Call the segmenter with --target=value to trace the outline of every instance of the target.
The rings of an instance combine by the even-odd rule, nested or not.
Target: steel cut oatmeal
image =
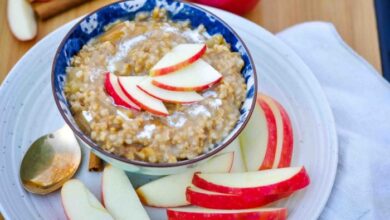
[[[202,25],[193,29],[188,21],[175,22],[170,20],[163,9],[156,9],[150,14],[140,13],[134,21],[120,21],[108,26],[106,32],[84,46],[78,54],[73,57],[71,66],[67,68],[67,80],[64,90],[74,116],[81,129],[106,151],[130,159],[159,163],[173,163],[179,160],[191,159],[207,151],[227,136],[237,122],[240,115],[239,109],[245,99],[246,87],[244,79],[240,73],[244,63],[240,55],[231,51],[223,36],[219,34],[209,36]],[[184,43],[205,43],[207,47],[206,53],[201,58],[222,74],[223,78],[217,85],[199,93],[204,97],[202,101],[190,104],[179,104],[165,103],[169,113],[167,117],[157,116],[145,111],[137,111],[115,105],[112,99],[106,92],[104,86],[104,73],[111,72],[118,76],[137,76],[148,75],[151,68],[167,53],[175,46]]]

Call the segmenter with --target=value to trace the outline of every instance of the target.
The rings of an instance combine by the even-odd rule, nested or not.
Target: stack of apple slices
[[[235,156],[233,152],[229,152],[214,157],[205,163],[191,170],[187,171],[183,173],[166,176],[164,177],[148,183],[138,188],[136,191],[142,202],[146,205],[154,207],[166,208],[173,207],[185,206],[190,204],[186,199],[186,188],[191,185],[191,182],[195,172],[210,173],[227,173],[231,171],[232,166]]]
[[[125,172],[109,165],[103,171],[101,192],[102,200],[101,204],[96,197],[95,197],[81,181],[75,179],[67,181],[63,186],[61,190],[61,194],[63,206],[68,219],[73,220],[124,220],[129,219],[146,220],[150,219],[142,205]]]
[[[163,102],[186,104],[197,102],[204,98],[196,92],[205,90],[216,84],[222,79],[222,75],[210,65],[201,59],[207,48],[205,44],[181,44],[175,47],[160,60],[150,71],[150,76],[129,76],[117,77],[111,73],[106,73],[105,84],[105,88],[107,92],[113,99],[115,104],[128,108],[136,110],[142,109],[156,115],[165,116],[169,114]]]
[[[305,169],[302,165],[301,167],[296,167],[273,169],[262,171],[257,171],[237,173],[195,173],[192,180],[192,185],[187,187],[186,194],[186,198],[189,203],[199,207],[183,208],[172,208],[167,210],[167,214],[170,220],[179,219],[245,219],[252,216],[258,219],[286,219],[287,211],[285,208],[275,208],[271,209],[263,208],[258,208],[268,204],[289,196],[295,192],[309,185],[310,179]]]
[[[248,171],[265,170],[267,169],[289,167],[290,166],[293,150],[293,132],[290,119],[284,107],[274,99],[268,96],[259,93],[257,97],[256,104],[252,115],[247,125],[239,137],[244,162]]]

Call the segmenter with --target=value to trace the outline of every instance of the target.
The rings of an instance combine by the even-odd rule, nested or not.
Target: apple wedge
[[[285,194],[278,194],[263,196],[259,196],[255,194],[228,194],[209,191],[198,188],[193,186],[187,188],[186,195],[187,201],[193,205],[202,207],[206,208],[219,209],[246,209],[260,207],[276,201],[290,195],[289,193]]]
[[[154,77],[152,79],[152,83],[156,86],[163,89],[174,91],[201,91],[209,88],[220,81],[222,79],[222,75],[210,65],[206,62],[200,59],[191,65],[170,74],[162,76]]]
[[[8,0],[7,5],[7,13],[8,23],[11,31],[17,39],[22,41],[26,41],[34,39],[37,34],[38,27],[33,8],[29,2],[25,0]]]
[[[116,219],[121,220],[129,219],[146,220],[150,219],[147,214],[140,201],[127,176],[124,171],[118,169],[108,164],[104,169],[102,177],[102,200],[104,205],[111,215]]]
[[[310,183],[309,177],[304,167],[296,167],[282,168],[269,170],[240,173],[195,173],[192,183],[199,188],[211,191],[223,193],[252,195],[263,196],[278,194],[284,194],[296,191],[305,187]]]
[[[150,73],[151,76],[159,76],[171,73],[183,68],[193,63],[199,59],[205,53],[207,48],[205,44],[180,44],[172,49],[169,53],[165,54],[163,58],[159,61],[151,68]]]
[[[277,130],[275,117],[271,109],[268,104],[259,98],[257,98],[255,107],[252,115],[247,125],[239,137],[240,142],[243,156],[248,171],[263,170],[272,168],[274,162],[276,150],[277,142]]]
[[[237,138],[227,146],[222,152],[234,152],[234,160],[231,171],[229,172],[245,172],[246,170],[245,164],[242,156],[240,144],[238,138]]]
[[[234,158],[234,153],[225,153],[214,157],[205,163],[196,168],[183,173],[172,175],[166,176],[156,180],[148,183],[138,188],[136,191],[141,200],[143,204],[150,206],[157,207],[176,207],[180,206],[189,205],[188,201],[186,199],[185,194],[187,186],[191,185],[191,181],[195,172],[200,171],[206,173],[225,172],[229,172],[231,168]]]
[[[168,209],[167,212],[168,220],[182,220],[186,219],[207,220],[236,220],[240,219],[244,220],[258,220],[262,219],[267,220],[283,220],[287,219],[287,208],[263,208],[240,210],[223,210],[209,209],[194,207],[187,207],[185,208],[176,208]]]
[[[124,76],[122,77],[118,77],[119,84],[126,96],[132,101],[146,111],[147,111],[153,114],[161,116],[166,116],[168,115],[168,111],[162,101],[155,98],[147,94],[141,90],[136,85],[147,78],[143,76]]]
[[[156,86],[151,83],[152,79],[150,78],[146,78],[145,80],[141,82],[137,85],[139,89],[151,96],[162,101],[171,103],[175,103],[188,104],[196,102],[203,100],[202,96],[195,92],[190,91],[186,92],[180,91],[173,91],[162,89]]]
[[[277,131],[277,142],[275,159],[273,164],[273,168],[278,168],[289,167],[291,163],[292,156],[293,150],[293,133],[291,121],[286,111],[282,105],[274,99],[270,97],[263,94],[258,94],[258,97],[269,105],[271,109],[274,114],[276,121]]]
[[[106,91],[113,99],[115,104],[121,106],[132,109],[140,111],[142,109],[141,108],[129,99],[125,94],[121,88],[118,81],[118,77],[115,75],[111,73],[106,73],[105,78],[105,87]]]
[[[61,193],[62,202],[67,218],[71,220],[97,220],[95,219],[104,220],[112,220],[114,219],[107,211],[98,200],[85,186],[81,181],[74,179],[68,181],[62,186]]]

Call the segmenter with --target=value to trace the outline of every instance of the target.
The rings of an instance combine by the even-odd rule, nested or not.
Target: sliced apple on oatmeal
[[[119,84],[122,89],[127,97],[132,101],[138,105],[144,110],[156,115],[162,116],[166,116],[168,115],[168,111],[162,101],[155,98],[149,95],[137,87],[137,83],[138,84],[147,78],[146,76],[125,76],[123,77],[118,77]]]
[[[197,61],[205,53],[207,48],[205,44],[180,44],[172,49],[169,53],[165,54],[162,59],[155,64],[150,71],[150,76],[156,76],[165,75],[174,72],[191,64]]]
[[[220,81],[222,79],[222,75],[210,65],[206,62],[200,59],[191,65],[177,71],[173,73],[166,75],[154,77],[152,79],[152,83],[156,86],[163,89],[174,91],[201,91],[209,88]]]
[[[165,102],[176,103],[187,104],[200,101],[203,100],[203,97],[197,93],[192,91],[173,91],[162,89],[152,84],[152,78],[148,78],[141,82],[137,85],[139,89],[140,89],[151,96]]]
[[[106,73],[105,78],[105,88],[107,93],[112,97],[115,104],[121,106],[139,111],[141,108],[127,97],[121,88],[118,81],[118,77],[114,74],[110,73]]]

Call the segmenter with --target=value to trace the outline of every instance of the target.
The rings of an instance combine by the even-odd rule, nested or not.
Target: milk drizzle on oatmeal
[[[147,36],[143,35],[142,35],[129,39],[125,41],[118,44],[118,50],[115,55],[108,59],[107,64],[108,62],[108,69],[110,72],[114,72],[117,70],[115,66],[115,63],[121,61],[123,61],[126,57],[126,56],[133,46],[140,42],[145,40],[146,38],[147,40]]]
[[[173,163],[179,160],[191,159],[207,151],[227,136],[238,120],[240,114],[239,110],[245,98],[246,88],[244,79],[240,73],[244,63],[240,55],[230,51],[230,47],[220,34],[210,36],[202,25],[194,29],[190,28],[188,21],[176,22],[169,20],[163,10],[155,9],[149,17],[144,16],[133,21],[119,22],[108,28],[107,32],[85,45],[77,55],[73,57],[71,66],[67,68],[67,78],[64,90],[76,120],[85,133],[89,135],[104,150],[126,158],[157,163]],[[211,88],[200,93],[204,98],[201,102],[190,104],[175,104],[165,103],[170,115],[166,117],[155,116],[145,111],[138,112],[114,105],[112,99],[106,93],[103,85],[105,73],[109,71],[119,76],[140,75],[147,75],[152,66],[175,46],[184,43],[203,43],[207,44],[207,50],[202,59],[212,66],[223,75],[222,81]],[[83,124],[78,119],[82,112],[87,112],[90,116],[88,122]]]

